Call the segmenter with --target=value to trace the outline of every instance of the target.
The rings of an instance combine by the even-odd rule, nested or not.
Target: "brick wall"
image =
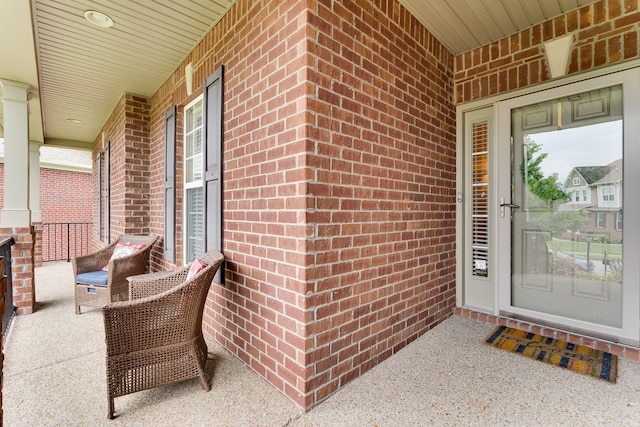
[[[40,208],[43,222],[34,224],[36,235],[36,246],[34,250],[35,267],[41,266],[43,260],[55,259],[58,255],[66,257],[66,236],[62,236],[58,231],[51,233],[43,233],[43,223],[86,222],[92,222],[93,195],[92,190],[92,177],[90,173],[46,168],[40,168]],[[70,241],[73,247],[71,254],[86,253],[90,247],[89,242],[81,238]],[[4,163],[0,163],[0,211],[3,207],[4,195],[3,187],[4,179]],[[53,235],[59,241],[51,241]],[[44,243],[43,236],[48,240]],[[59,240],[64,238],[64,244]],[[60,253],[56,253],[58,249]]]
[[[43,223],[72,222],[92,222],[91,216],[93,203],[92,192],[92,177],[90,173],[45,168],[41,168],[40,175],[40,205]]]
[[[90,173],[44,168],[40,168],[40,207],[43,223],[66,222],[92,222],[92,215],[93,195],[91,191],[92,178]],[[4,201],[4,163],[0,163],[0,211],[3,207]]]
[[[182,114],[184,106],[202,93],[202,81],[222,64],[225,68],[224,85],[224,250],[227,261],[226,286],[214,285],[205,311],[205,331],[304,409],[310,407],[400,349],[452,313],[454,304],[454,201],[455,130],[453,100],[453,56],[440,46],[396,1],[376,1],[366,7],[338,2],[266,1],[261,3],[239,0],[185,60],[150,100],[149,231],[163,235],[164,113],[177,104],[177,260],[182,259]],[[122,105],[118,106],[105,126],[114,153],[129,142],[118,133],[122,126]],[[115,171],[112,175],[112,227],[123,219],[114,187],[122,178]],[[186,96],[183,67],[191,62],[194,68],[194,95]],[[151,261],[154,269],[174,268],[161,259],[161,242]]]
[[[205,311],[204,321],[205,331],[285,394],[301,405],[305,402],[305,371],[306,367],[304,294],[306,290],[304,249],[306,236],[304,186],[306,149],[304,112],[306,89],[303,55],[306,44],[306,16],[305,1],[279,1],[255,2],[239,0],[186,59],[176,72],[151,99],[151,160],[150,231],[163,235],[164,114],[173,105],[178,105],[177,126],[177,260],[183,259],[182,231],[183,181],[183,108],[201,93],[203,80],[220,66],[224,65],[224,251],[227,261],[226,287],[214,285]],[[186,96],[183,67],[191,62],[194,68],[194,96]],[[164,267],[167,263],[158,258],[153,259],[154,266]]]
[[[307,211],[307,281],[311,322],[307,325],[308,366],[310,377],[308,404],[318,401],[388,357],[449,316],[454,305],[455,236],[454,197],[455,173],[455,128],[453,104],[453,57],[397,2],[373,0],[372,5],[362,6],[355,2],[320,2],[310,16],[309,43],[309,80],[314,84],[309,99]]]
[[[565,35],[574,34],[574,44],[571,52],[568,74],[575,74],[607,66],[638,57],[640,40],[640,11],[637,0],[602,0],[543,23],[493,43],[457,56],[455,62],[455,76],[456,102],[461,103],[526,87],[550,80],[550,75],[547,68],[543,42]]]
[[[150,159],[149,106],[148,99],[130,94],[124,94],[108,119],[94,144],[94,151],[92,156],[94,160],[92,189],[91,193],[93,200],[97,200],[97,164],[95,160],[98,156],[102,156],[102,167],[104,167],[104,151],[102,145],[103,133],[105,144],[110,141],[110,230],[111,242],[123,234],[149,234],[149,165]],[[98,214],[101,218],[101,227],[100,234],[103,235],[105,228],[104,209],[101,213],[97,211],[97,203],[92,203],[92,215],[97,228]],[[95,229],[92,238],[94,250],[104,245],[98,240],[99,230]],[[105,176],[102,172],[102,207],[105,202]]]
[[[40,169],[40,202],[42,222],[34,225],[37,234],[35,259],[37,267],[41,265],[43,260],[57,260],[64,259],[89,252],[91,248],[90,243],[90,225],[83,226],[71,225],[67,227],[63,225],[54,225],[58,223],[92,223],[91,215],[93,203],[92,194],[92,177],[90,173],[44,168]]]
[[[605,0],[482,48],[453,57],[396,1],[348,2],[263,1],[238,0],[149,101],[126,94],[103,129],[112,144],[112,237],[124,232],[151,232],[163,235],[164,114],[177,104],[177,260],[182,259],[182,114],[184,106],[202,93],[202,81],[219,66],[224,64],[224,250],[227,261],[226,286],[214,285],[205,311],[205,331],[300,406],[309,408],[418,337],[454,311],[455,267],[455,123],[454,104],[509,91],[548,80],[541,42],[575,30],[577,35],[569,72],[577,73],[637,56],[637,2]],[[186,95],[183,70],[189,62],[194,66],[194,95]],[[154,269],[174,268],[161,259],[161,242],[151,260]],[[149,117],[149,139],[145,139],[145,117]]]

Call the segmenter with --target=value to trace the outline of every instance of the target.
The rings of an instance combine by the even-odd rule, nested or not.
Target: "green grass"
[[[570,255],[582,256],[586,257],[588,244],[585,242],[579,242],[567,240],[563,240],[554,238],[550,244],[548,241],[549,248],[555,252],[561,252]],[[594,259],[604,259],[605,250],[608,259],[620,259],[622,256],[622,244],[616,244],[596,242],[592,242],[590,245],[589,252],[590,257]]]

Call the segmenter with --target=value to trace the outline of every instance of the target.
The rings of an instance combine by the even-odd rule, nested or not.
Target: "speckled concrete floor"
[[[74,314],[71,268],[69,264],[54,264],[37,270],[37,313],[17,317],[6,340],[3,401],[5,426],[233,426],[520,426],[583,425],[640,426],[640,364],[620,359],[618,382],[614,385],[487,346],[482,340],[494,326],[459,317],[452,317],[398,353],[351,383],[306,414],[217,345],[210,343],[210,358],[207,367],[212,378],[212,391],[205,393],[196,379],[115,399],[117,419],[106,420],[106,390],[104,375],[104,347],[101,312],[89,309],[79,317]]]

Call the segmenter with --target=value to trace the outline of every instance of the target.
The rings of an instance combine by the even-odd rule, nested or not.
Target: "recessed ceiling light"
[[[78,119],[69,118],[68,117],[67,122],[77,124],[81,124],[82,122],[82,121]]]
[[[84,12],[84,16],[88,21],[94,25],[105,28],[113,27],[114,23],[113,19],[107,15],[101,12],[93,10],[89,10]]]

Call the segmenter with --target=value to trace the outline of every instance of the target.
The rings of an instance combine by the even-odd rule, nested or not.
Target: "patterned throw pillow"
[[[188,272],[186,279],[187,281],[194,277],[196,275],[206,267],[206,264],[202,261],[200,259],[196,259],[192,264]]]
[[[145,247],[145,244],[132,244],[124,242],[118,242],[115,247],[110,260],[116,259],[124,257],[131,255]],[[108,271],[108,263],[102,270]]]

